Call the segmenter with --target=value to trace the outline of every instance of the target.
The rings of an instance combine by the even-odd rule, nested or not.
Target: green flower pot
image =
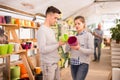
[[[11,69],[11,80],[19,79],[20,77],[20,67],[18,66],[13,66],[9,69]]]
[[[63,34],[60,38],[61,41],[66,42],[68,41],[69,36],[67,34]]]
[[[15,24],[15,19],[13,17],[11,20],[12,25],[13,24]]]
[[[4,55],[7,54],[8,48],[8,44],[3,44],[1,45],[0,46],[0,55]]]
[[[13,51],[14,45],[12,44],[8,44],[8,49],[7,53],[12,53]]]

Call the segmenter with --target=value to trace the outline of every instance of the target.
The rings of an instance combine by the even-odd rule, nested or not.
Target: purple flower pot
[[[0,24],[2,24],[6,23],[4,17],[5,16],[0,16]]]
[[[23,49],[31,49],[32,43],[30,42],[25,42],[27,43],[22,43],[21,45]]]
[[[69,36],[68,43],[70,46],[77,46],[78,44],[77,38],[75,36],[71,36],[70,38]]]
[[[11,22],[11,16],[4,16],[6,23],[6,24],[10,24]]]

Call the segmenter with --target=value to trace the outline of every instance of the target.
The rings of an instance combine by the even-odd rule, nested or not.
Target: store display
[[[19,30],[21,28],[28,28],[32,29],[36,31],[37,27],[36,29],[35,26],[32,27],[31,22],[31,21],[26,20],[26,25],[26,27],[24,23],[23,25],[25,26],[20,25],[24,22],[21,21],[25,21],[25,20],[20,21],[22,20],[17,18],[12,18],[12,19],[11,23],[13,24],[0,24],[3,26],[1,27],[5,29],[7,33],[5,34],[8,36],[7,40],[8,38],[9,42],[13,42],[11,41],[17,42],[12,44],[14,45],[10,45],[10,49],[8,51],[8,48],[5,50],[4,51],[2,54],[0,52],[0,57],[3,58],[5,58],[11,56],[12,54],[6,54],[8,53],[12,53],[13,49],[14,50],[13,54],[16,54],[20,55],[22,60],[23,60],[24,65],[25,63],[25,68],[27,65],[27,67],[26,71],[24,69],[23,73],[25,71],[26,73],[20,76],[21,77],[20,80],[25,80],[29,80],[29,78],[33,80],[34,78],[34,76],[31,69],[29,68],[33,65],[32,63],[29,59],[29,63],[26,57],[26,54],[23,54],[28,52],[28,51],[21,49],[23,48],[19,45],[24,42],[25,42],[25,49],[33,50],[37,50],[35,49],[37,48],[31,49],[32,45],[32,42],[27,41],[29,40],[33,41],[32,40],[36,42],[36,39],[35,38],[29,39],[25,39],[25,41],[21,41],[18,37],[18,35],[16,31],[17,30]],[[20,79],[16,78],[10,79],[10,69],[9,71],[10,67],[9,68],[10,64],[7,63],[5,64],[9,66],[7,67],[6,67],[8,75],[5,77],[3,78],[10,80],[14,80],[17,79],[15,80],[19,79],[18,80]],[[10,60],[11,59],[7,59],[7,60],[6,62]],[[32,24],[34,25],[34,22]],[[30,65],[27,64],[30,63]],[[3,46],[3,41],[2,44]],[[5,44],[8,45],[10,44]],[[0,35],[1,38],[1,34]],[[12,35],[12,39],[11,37]],[[1,33],[1,30],[0,32]]]

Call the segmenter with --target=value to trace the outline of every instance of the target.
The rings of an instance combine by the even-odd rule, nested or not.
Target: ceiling
[[[62,19],[66,19],[71,16],[80,15],[84,15],[86,17],[92,15],[90,14],[99,13],[105,14],[112,13],[120,13],[120,7],[119,9],[120,1],[120,0],[0,0],[0,5],[6,6],[11,8],[9,9],[13,9],[17,11],[17,10],[22,11],[26,13],[34,14],[43,15],[45,14],[45,11],[48,6],[52,6],[51,5],[56,7],[61,10],[62,14]],[[1,7],[4,8],[6,7]]]

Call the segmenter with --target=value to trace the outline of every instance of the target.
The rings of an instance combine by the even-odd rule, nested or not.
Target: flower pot
[[[69,36],[68,43],[70,46],[77,46],[78,44],[77,38],[75,36],[71,36],[70,38]]]
[[[7,54],[8,49],[8,45],[7,44],[4,44],[0,45],[0,55],[4,55]]]
[[[35,80],[43,80],[43,74],[42,73],[40,74],[35,75]]]
[[[14,45],[12,44],[8,44],[8,49],[7,53],[12,53],[14,48]]]
[[[15,78],[19,79],[20,77],[20,67],[18,66],[12,66],[11,69],[11,79],[17,79]]]
[[[26,45],[27,44],[23,43],[21,45],[23,49],[26,49]]]
[[[61,36],[60,39],[61,41],[66,42],[68,41],[68,37],[69,38],[67,34],[65,34]]]
[[[19,24],[17,25],[20,26],[20,19],[15,19],[15,24]]]
[[[31,22],[31,26],[34,27],[35,27],[35,23],[32,21]]]
[[[11,24],[15,24],[15,18],[12,18],[11,20]]]
[[[4,16],[0,16],[0,24],[2,24],[6,23],[5,20]]]
[[[28,26],[31,27],[31,21],[28,21]]]
[[[19,43],[15,43],[14,46],[14,50],[15,52],[19,51],[20,44]]]
[[[120,42],[120,40],[116,40],[116,43],[119,44]]]
[[[35,67],[34,72],[35,70],[35,74],[40,74],[42,72],[40,67]]]
[[[27,78],[28,76],[28,74],[26,69],[24,65],[25,64],[20,64],[17,66],[20,66],[20,78]]]
[[[6,24],[10,24],[11,22],[11,16],[4,16],[6,23]]]
[[[25,20],[21,20],[21,26],[25,26],[24,21]]]

